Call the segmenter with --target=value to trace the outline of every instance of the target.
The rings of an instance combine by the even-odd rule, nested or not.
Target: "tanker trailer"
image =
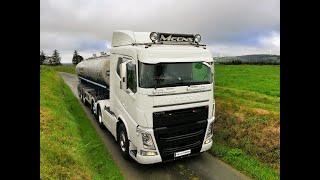
[[[104,86],[109,87],[109,86],[110,58],[109,60],[108,56],[99,56],[101,57],[91,58],[90,58],[86,60],[79,63],[76,67],[76,71],[77,75],[83,79],[86,79],[97,83]]]
[[[76,67],[76,72],[78,76],[79,80],[78,89],[78,94],[82,102],[86,105],[90,105],[92,113],[94,110],[94,104],[96,101],[109,98],[110,72],[110,61],[109,56],[101,56],[99,57],[93,57],[83,61],[79,63]]]

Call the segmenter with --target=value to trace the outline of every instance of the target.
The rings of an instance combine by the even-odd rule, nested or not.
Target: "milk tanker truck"
[[[197,34],[180,34],[149,32],[114,31],[113,34],[110,52],[101,56],[89,58],[76,66],[76,71],[79,79],[78,92],[81,101],[89,106],[101,128],[107,128],[118,142],[122,156],[126,159],[131,158],[142,164],[149,164],[174,160],[199,154],[210,149],[212,145],[213,125],[215,117],[214,86],[213,74],[214,70],[213,59],[211,54],[204,44],[200,44],[201,36]]]

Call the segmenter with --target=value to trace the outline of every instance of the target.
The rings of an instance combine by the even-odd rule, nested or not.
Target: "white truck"
[[[114,31],[113,34],[110,52],[87,59],[76,66],[76,70],[79,80],[78,90],[80,98],[85,104],[89,105],[100,126],[108,129],[119,144],[121,152],[124,158],[132,158],[142,164],[149,164],[174,160],[199,154],[210,149],[212,145],[213,125],[215,117],[214,86],[214,80],[213,76],[214,68],[212,55],[205,45],[200,44],[201,36],[197,34],[181,34],[149,32]]]

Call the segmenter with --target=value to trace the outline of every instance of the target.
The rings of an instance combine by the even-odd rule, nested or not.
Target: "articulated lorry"
[[[125,159],[132,158],[142,164],[149,164],[174,160],[199,154],[210,149],[212,145],[213,125],[215,117],[214,86],[214,80],[213,76],[214,68],[212,55],[205,45],[200,44],[201,36],[197,34],[181,34],[149,32],[115,31],[113,34],[110,51],[100,56],[95,56],[87,59],[76,66],[76,71],[79,79],[78,92],[81,101],[90,107],[101,128],[106,127],[111,133],[119,144],[120,150]]]

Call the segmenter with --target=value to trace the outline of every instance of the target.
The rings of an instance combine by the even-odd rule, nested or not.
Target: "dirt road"
[[[82,105],[92,124],[104,143],[106,147],[112,156],[113,159],[120,169],[126,179],[134,180],[135,179],[157,179],[161,180],[172,179],[206,179],[219,180],[250,179],[228,165],[214,157],[207,152],[203,153],[199,156],[192,157],[183,159],[177,161],[165,163],[161,163],[150,165],[142,165],[137,163],[133,160],[127,161],[122,158],[120,152],[119,148],[112,135],[106,130],[101,130],[90,112],[89,108]],[[76,75],[61,72],[60,74],[66,83],[71,89],[77,98],[78,98],[77,88],[78,80]]]

